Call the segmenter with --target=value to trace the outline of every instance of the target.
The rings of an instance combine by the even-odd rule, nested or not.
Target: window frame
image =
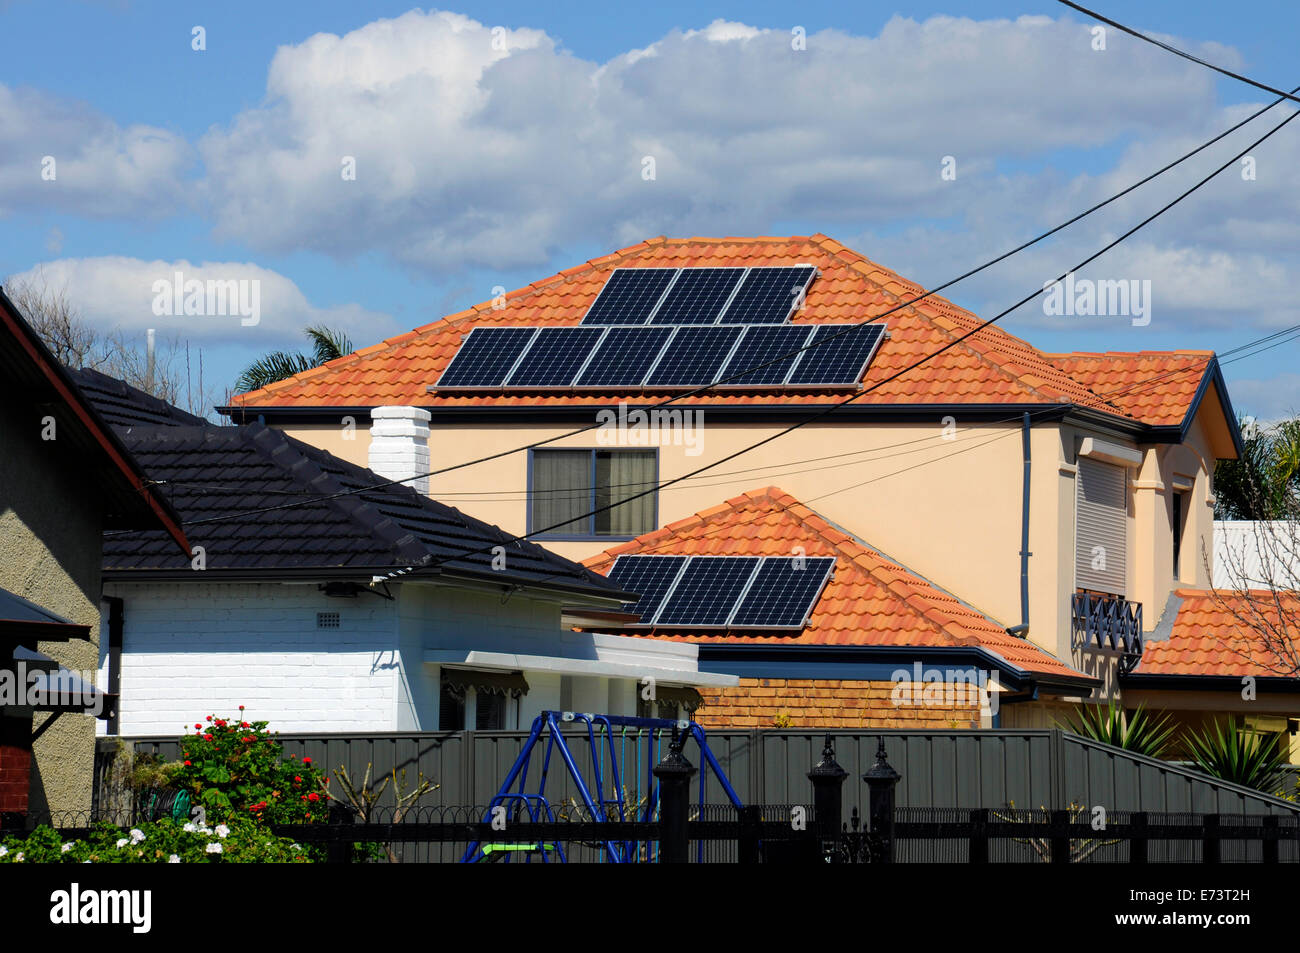
[[[659,508],[660,456],[658,447],[550,447],[552,448],[529,448],[527,460],[526,499],[526,534],[534,539],[555,542],[615,542],[632,540],[643,533],[652,531],[659,526]],[[655,491],[652,496],[652,514],[649,528],[633,534],[598,534],[594,532],[595,515],[587,515],[589,533],[578,533],[560,532],[539,534],[533,537],[535,531],[533,515],[535,456],[548,450],[571,451],[586,451],[589,455],[589,476],[591,486],[588,511],[595,510],[598,488],[596,478],[598,453],[652,453],[652,480],[655,485]]]

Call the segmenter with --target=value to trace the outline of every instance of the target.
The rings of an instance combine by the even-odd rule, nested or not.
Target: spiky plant
[[[235,385],[236,392],[242,393],[258,389],[325,363],[352,352],[354,348],[349,338],[342,332],[319,326],[307,327],[304,332],[312,344],[312,352],[310,356],[299,353],[280,351],[270,352],[250,365],[242,372]]]
[[[1166,712],[1153,717],[1142,704],[1128,717],[1112,698],[1105,708],[1098,706],[1079,706],[1061,727],[1087,738],[1153,758],[1162,758],[1167,750],[1175,728]]]
[[[1287,762],[1275,740],[1265,738],[1230,719],[1226,723],[1217,721],[1203,732],[1188,731],[1185,740],[1192,759],[1201,770],[1210,776],[1275,795],[1281,792],[1286,776],[1285,767]]]

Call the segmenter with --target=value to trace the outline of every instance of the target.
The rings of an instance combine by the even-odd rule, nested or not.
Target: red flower
[[[245,706],[241,704],[241,705],[238,706],[240,711],[244,710]]]
[[[184,761],[184,766],[186,767],[190,767],[192,766],[191,761],[187,760]]]
[[[305,795],[304,795],[300,798],[303,800],[307,800],[307,796]]]
[[[244,721],[246,722],[241,722],[241,727],[246,728],[250,728],[251,726],[248,722]]]
[[[201,723],[196,723],[194,727],[196,728],[194,729],[201,729],[202,727]]]
[[[211,734],[204,734],[204,740],[208,741],[212,741],[213,739],[213,735]]]
[[[314,802],[320,800],[320,796],[314,792],[308,795],[308,800]]]
[[[295,783],[301,783],[302,780],[300,776],[295,775],[294,778]]]
[[[213,719],[213,717],[214,716],[210,715],[206,717],[206,721],[211,722]]]
[[[305,757],[302,759],[304,764],[311,764],[312,760],[310,757]]]

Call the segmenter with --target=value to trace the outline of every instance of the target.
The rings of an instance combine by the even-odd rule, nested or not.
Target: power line
[[[1300,99],[1294,94],[1300,92],[1300,88],[1288,93],[1209,62],[1102,15],[1069,0],[1057,0],[1061,3],[1091,18],[1115,28],[1122,32],[1219,73],[1259,89],[1298,103]]]

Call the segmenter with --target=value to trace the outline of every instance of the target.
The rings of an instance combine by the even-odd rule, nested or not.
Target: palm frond
[[[261,388],[277,381],[282,380],[315,366],[305,355],[278,351],[269,353],[247,367],[240,375],[235,386],[236,392],[243,393]]]
[[[304,332],[312,342],[314,366],[318,366],[350,353],[355,350],[353,344],[344,332],[322,326],[307,327]]]

